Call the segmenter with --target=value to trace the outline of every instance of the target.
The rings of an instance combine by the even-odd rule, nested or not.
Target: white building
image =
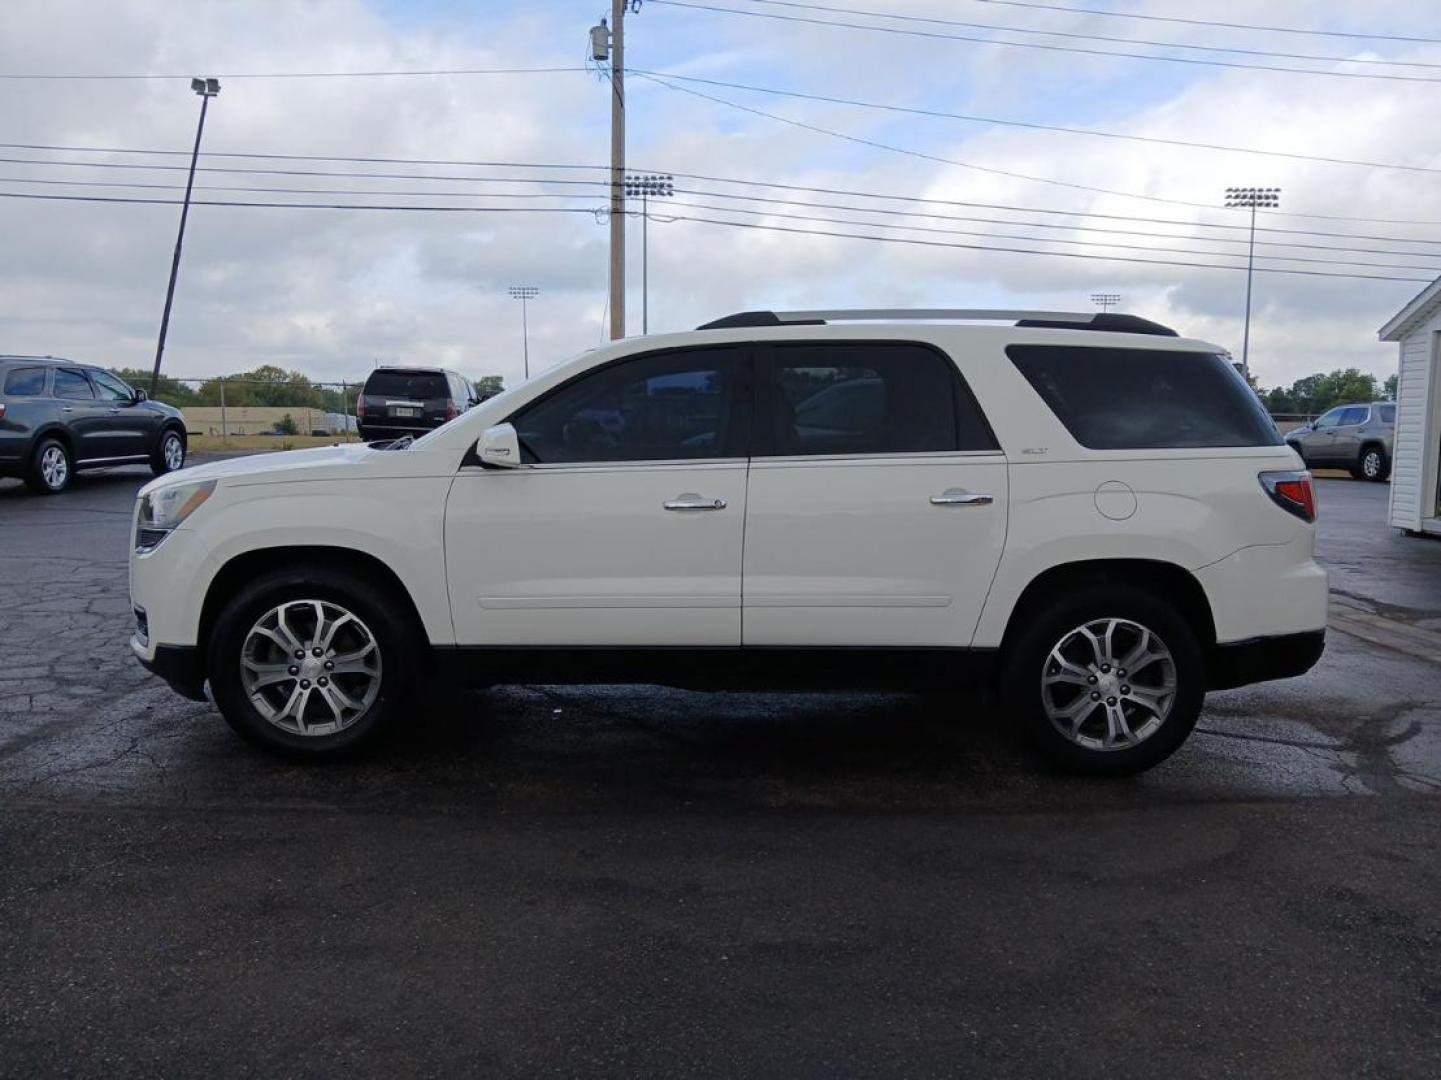
[[[1379,333],[1381,340],[1400,343],[1397,400],[1398,405],[1392,465],[1389,520],[1391,525],[1411,532],[1441,534],[1441,418],[1441,277],[1406,305]]]

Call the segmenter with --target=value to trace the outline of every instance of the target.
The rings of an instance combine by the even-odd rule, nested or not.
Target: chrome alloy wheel
[[[46,447],[41,456],[40,465],[41,476],[46,486],[53,490],[58,490],[65,485],[68,475],[69,465],[64,451],[60,446],[52,444]]]
[[[172,432],[166,435],[162,443],[162,455],[167,471],[174,471],[180,469],[184,463],[184,448],[180,437]]]
[[[1068,740],[1089,750],[1122,751],[1143,742],[1161,728],[1172,708],[1177,690],[1177,670],[1172,654],[1159,637],[1142,625],[1122,618],[1098,619],[1067,632],[1051,650],[1044,663],[1041,681],[1042,702],[1053,726]]]
[[[242,647],[240,660],[242,688],[251,703],[267,721],[284,731],[310,737],[331,735],[351,727],[375,701],[381,686],[381,653],[374,636],[360,618],[331,602],[311,599],[286,602],[263,614],[250,629]]]
[[[1363,474],[1367,480],[1375,480],[1380,476],[1382,465],[1382,457],[1380,451],[1371,449],[1363,456],[1361,466]]]

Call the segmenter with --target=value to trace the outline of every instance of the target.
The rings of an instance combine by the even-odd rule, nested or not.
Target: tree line
[[[272,365],[263,365],[253,370],[224,376],[224,402],[227,407],[245,407],[249,406],[306,408],[339,413],[353,411],[355,396],[363,383],[351,383],[346,387],[344,399],[339,385],[319,385],[302,373]],[[179,408],[221,405],[221,377],[210,377],[199,384],[161,375],[153,398]],[[479,396],[483,398],[493,396],[504,388],[502,376],[489,374],[472,380]],[[149,388],[152,373],[139,369],[117,368],[114,373],[133,387]]]
[[[1318,415],[1337,405],[1396,399],[1397,377],[1394,373],[1381,382],[1372,374],[1353,367],[1309,375],[1294,382],[1288,387],[1277,386],[1268,390],[1257,387],[1256,392],[1269,412],[1273,414]]]

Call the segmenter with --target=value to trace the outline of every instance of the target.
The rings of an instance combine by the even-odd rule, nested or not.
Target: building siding
[[[1402,342],[1398,372],[1397,413],[1390,492],[1390,525],[1410,530],[1420,530],[1422,518],[1431,516],[1434,510],[1429,492],[1425,491],[1426,430],[1430,407],[1430,374],[1433,336],[1441,320],[1433,319],[1413,330]]]

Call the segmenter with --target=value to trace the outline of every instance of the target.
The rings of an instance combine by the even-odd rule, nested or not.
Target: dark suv
[[[357,423],[362,440],[396,439],[407,435],[418,436],[442,425],[478,403],[479,399],[472,383],[459,373],[439,368],[381,367],[374,370],[367,379],[357,403]]]
[[[147,400],[144,391],[136,391],[108,371],[55,358],[0,355],[0,476],[21,477],[34,492],[52,494],[64,491],[76,471],[147,462],[157,476],[183,467],[188,439],[181,412],[171,406]]]

